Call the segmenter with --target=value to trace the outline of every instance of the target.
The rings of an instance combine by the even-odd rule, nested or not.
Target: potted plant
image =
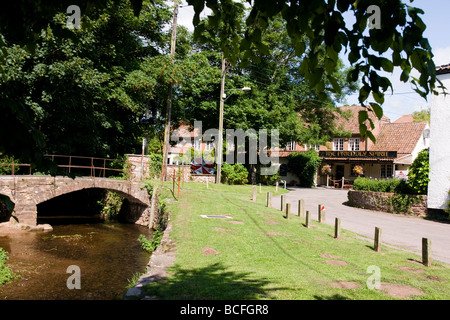
[[[353,172],[358,175],[360,176],[364,174],[363,167],[360,165],[355,165],[353,169]]]
[[[322,175],[331,175],[332,171],[331,166],[327,164],[327,165],[322,166],[321,171]]]

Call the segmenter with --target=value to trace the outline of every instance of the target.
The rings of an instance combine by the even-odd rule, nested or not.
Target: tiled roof
[[[414,122],[413,115],[404,115],[402,116],[393,122],[396,123],[407,123]]]
[[[344,106],[339,109],[345,112],[350,112],[351,114],[349,118],[347,119],[341,115],[337,115],[335,119],[335,123],[337,128],[342,128],[346,131],[350,131],[350,132],[355,134],[359,134],[359,124],[358,115],[359,111],[368,110],[364,107],[360,106]],[[369,118],[375,123],[379,120],[373,112],[369,111]],[[383,115],[382,120],[389,121],[389,118]],[[370,127],[367,120],[366,125]]]
[[[384,125],[381,130],[379,135],[376,138],[376,143],[371,149],[371,151],[381,151],[383,150],[396,151],[401,154],[409,154],[413,152],[423,132],[427,125],[427,122],[406,122],[402,123],[389,123]]]
[[[443,74],[450,73],[450,64],[446,64],[446,65],[437,66],[436,69],[436,74]]]

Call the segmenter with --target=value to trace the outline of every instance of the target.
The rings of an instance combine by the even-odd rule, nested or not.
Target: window
[[[359,151],[360,149],[360,139],[358,138],[350,138],[349,141],[348,146],[348,150],[351,151]]]
[[[211,141],[207,141],[205,147],[205,151],[209,151],[213,149],[214,147],[213,142]]]
[[[291,141],[287,143],[286,146],[286,150],[289,151],[294,151],[296,149],[296,145],[295,141]]]
[[[336,138],[334,139],[333,140],[333,151],[343,151],[344,149],[344,139],[342,138]]]
[[[316,145],[308,144],[310,145],[305,145],[305,148],[306,150],[313,149],[317,151],[320,151],[320,145]]]
[[[194,140],[194,142],[193,146],[195,150],[201,150],[201,139],[197,139],[199,140]]]
[[[383,178],[391,178],[393,175],[393,165],[391,164],[382,164],[381,167],[380,177]]]

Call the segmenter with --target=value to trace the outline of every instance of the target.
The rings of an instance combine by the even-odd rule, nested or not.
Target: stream
[[[148,239],[151,234],[149,228],[137,225],[114,222],[107,222],[90,218],[85,221],[78,219],[77,223],[55,224],[50,223],[53,227],[53,231],[45,232],[30,232],[0,233],[0,247],[9,252],[9,258],[7,264],[14,272],[22,277],[7,284],[0,285],[0,300],[107,300],[122,299],[128,285],[134,274],[145,272],[150,255],[144,251],[137,240],[140,234],[144,234]],[[69,266],[77,266],[79,270],[79,279],[80,289],[75,288],[69,289],[67,284],[69,277],[76,274]]]

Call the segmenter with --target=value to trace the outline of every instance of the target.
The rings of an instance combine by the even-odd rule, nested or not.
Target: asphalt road
[[[298,200],[302,198],[305,202],[305,209],[310,211],[312,220],[318,220],[318,204],[324,205],[326,213],[325,223],[334,225],[336,216],[341,219],[341,229],[346,229],[366,237],[370,239],[374,238],[375,227],[382,228],[382,243],[393,246],[416,253],[421,255],[423,237],[431,239],[431,249],[432,259],[450,263],[450,223],[432,221],[421,218],[394,214],[351,207],[344,204],[347,200],[347,190],[322,188],[318,188],[287,188],[291,191],[285,195],[287,203],[291,203],[291,214],[297,214],[298,210]],[[272,207],[280,210],[281,202],[281,196],[272,197]]]

